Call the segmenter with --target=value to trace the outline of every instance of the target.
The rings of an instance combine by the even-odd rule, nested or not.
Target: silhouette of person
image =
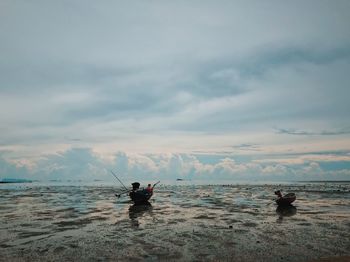
[[[146,191],[150,194],[153,194],[153,187],[150,185],[152,184],[148,184],[147,189],[146,187]]]

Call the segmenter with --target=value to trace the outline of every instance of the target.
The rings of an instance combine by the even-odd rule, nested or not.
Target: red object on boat
[[[280,197],[277,199],[276,198],[276,203],[279,205],[289,205],[295,201],[296,199],[296,195],[293,193],[289,193],[283,196],[281,195],[280,191],[277,191],[274,193]]]

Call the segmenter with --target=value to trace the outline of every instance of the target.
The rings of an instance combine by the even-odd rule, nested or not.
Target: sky
[[[114,170],[124,180],[174,180],[178,178],[211,183],[246,181],[350,180],[350,14],[349,0],[325,1],[321,0],[295,1],[212,1],[206,0],[180,1],[82,1],[0,0],[0,178],[21,178],[47,180],[109,180],[114,178],[107,172]]]

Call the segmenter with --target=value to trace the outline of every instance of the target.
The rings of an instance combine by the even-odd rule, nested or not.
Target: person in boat
[[[283,196],[280,190],[276,191],[275,190],[275,195],[277,195],[276,203],[279,205],[289,205],[296,200],[296,197],[294,193],[290,193],[286,194]]]
[[[140,184],[141,183],[135,182],[133,183],[132,184],[132,191],[134,191],[134,192],[139,190]]]
[[[148,184],[147,189],[146,187],[146,191],[150,194],[153,194],[153,187],[150,185],[152,184]]]
[[[280,190],[276,190],[278,191],[275,191],[275,195],[279,196],[278,197],[278,198],[282,198],[282,194]]]

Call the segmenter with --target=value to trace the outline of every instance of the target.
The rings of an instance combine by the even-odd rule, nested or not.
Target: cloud
[[[346,130],[330,131],[312,132],[308,131],[292,129],[277,129],[277,133],[280,134],[300,135],[315,136],[326,136],[339,135],[350,134],[350,130]]]
[[[241,181],[284,181],[332,179],[349,179],[347,170],[350,164],[350,159],[340,161],[335,159],[332,163],[329,159],[315,158],[304,158],[300,161],[285,161],[281,159],[256,161],[247,159],[243,161],[234,156],[228,157],[207,156],[207,158],[214,157],[215,161],[204,160],[190,154],[127,154],[123,152],[117,152],[111,162],[87,148],[72,148],[58,154],[52,155],[47,155],[29,167],[27,163],[18,161],[17,163],[10,162],[4,158],[0,158],[1,177],[38,179],[46,181],[51,180],[73,181],[82,180],[86,181],[101,180],[112,183],[113,178],[109,172],[113,169],[124,182],[160,180],[166,183],[173,183],[178,177],[196,183],[233,183]]]
[[[242,143],[244,144],[234,145],[232,147],[233,149],[241,151],[260,151],[261,149],[260,145],[258,144]]]
[[[22,165],[7,161],[0,153],[0,178],[19,178],[21,179],[26,178],[30,178],[30,176],[28,168],[24,165]]]
[[[30,93],[8,92],[2,88],[4,94],[1,98],[1,103],[6,110],[1,115],[4,143],[12,143],[20,137],[27,141],[39,139],[52,141],[53,137],[70,137],[75,130],[87,130],[93,125],[106,140],[111,138],[108,134],[112,130],[119,133],[123,130],[128,133],[163,132],[179,131],[190,132],[222,132],[270,128],[274,125],[288,123],[293,119],[303,125],[308,120],[310,126],[324,122],[325,127],[342,125],[345,112],[349,109],[344,97],[349,96],[346,85],[349,79],[344,70],[349,67],[349,63],[343,61],[347,56],[334,55],[333,59],[320,58],[321,63],[315,58],[311,59],[300,55],[298,59],[291,59],[288,55],[282,56],[278,49],[275,53],[257,54],[253,63],[242,62],[250,57],[241,57],[242,61],[233,60],[217,62],[207,61],[198,65],[185,66],[181,69],[182,64],[172,67],[150,67],[128,72],[114,72],[112,68],[106,70],[107,79],[103,77],[84,84],[85,77],[78,74],[75,78],[82,83],[69,83],[62,85],[54,82],[42,93],[43,88],[30,88]],[[78,139],[87,140],[92,139],[91,135],[84,131]],[[337,81],[337,91],[329,91],[333,81]],[[316,95],[317,99],[306,101],[305,97]],[[327,57],[332,56],[333,51],[328,54],[314,54]],[[319,76],[326,79],[319,85]],[[326,135],[332,133],[324,131],[318,133]],[[299,51],[308,54],[311,50]],[[61,75],[60,79],[70,79]],[[8,86],[4,81],[2,86]],[[14,87],[10,90],[20,90]]]
[[[268,166],[268,162],[241,163],[236,155],[249,155],[251,161],[258,154],[282,153],[281,160],[289,152],[346,150],[350,149],[348,119],[350,90],[348,86],[350,65],[348,1],[307,3],[300,1],[290,4],[274,1],[263,4],[259,1],[245,2],[202,2],[170,1],[142,3],[105,2],[96,4],[92,1],[60,2],[54,3],[33,1],[22,3],[4,0],[0,5],[0,33],[2,37],[0,44],[0,133],[0,149],[15,150],[7,158],[10,162],[25,155],[24,164],[33,161],[38,165],[38,172],[44,177],[85,173],[89,177],[95,176],[106,163],[94,155],[100,153],[116,159],[109,167],[119,167],[122,173],[149,175],[195,176],[201,175],[229,177],[233,174],[247,177],[260,174],[289,172],[287,161]],[[221,159],[204,163],[193,155],[197,152],[206,152],[226,155]],[[304,161],[295,156],[294,163]]]
[[[57,153],[58,154],[47,155],[37,162],[35,170],[32,172],[41,179],[46,180],[65,180],[69,179],[78,180],[89,180],[98,179],[106,173],[104,162],[88,148],[73,148],[65,151]]]

